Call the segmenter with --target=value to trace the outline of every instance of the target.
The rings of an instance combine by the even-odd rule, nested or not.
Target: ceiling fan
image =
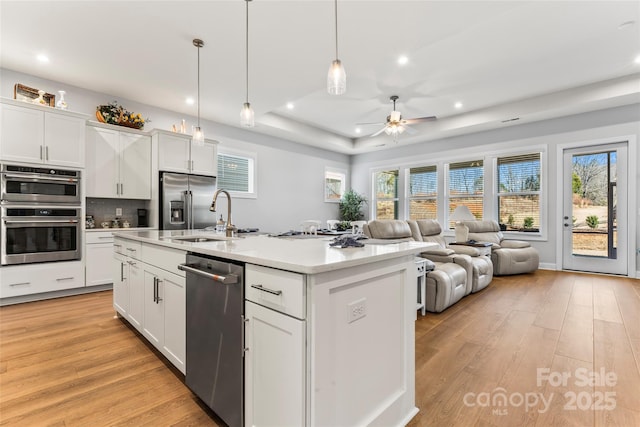
[[[393,110],[387,118],[385,123],[359,123],[356,125],[384,125],[384,127],[376,132],[370,135],[370,137],[374,137],[384,132],[388,135],[392,135],[396,141],[398,136],[406,131],[408,134],[414,134],[418,132],[407,125],[414,124],[423,122],[436,120],[436,116],[432,116],[407,119],[402,119],[401,113],[396,110],[396,101],[400,98],[396,95],[394,95],[389,98],[393,103]]]

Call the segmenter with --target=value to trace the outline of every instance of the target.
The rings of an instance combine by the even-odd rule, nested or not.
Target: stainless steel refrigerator
[[[160,172],[160,204],[159,211],[160,215],[159,222],[161,229],[166,230],[195,229],[202,229],[210,226],[215,227],[217,215],[209,210],[213,196],[216,190],[216,178],[203,176],[178,173]]]

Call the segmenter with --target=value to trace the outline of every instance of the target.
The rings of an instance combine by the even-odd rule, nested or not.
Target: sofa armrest
[[[449,246],[448,248],[452,249],[457,254],[468,255],[472,257],[479,256],[480,256],[480,250],[474,247],[468,246],[459,245],[455,245],[453,246]]]
[[[529,242],[518,240],[503,240],[501,243],[501,247],[504,248],[511,248],[515,249],[526,248],[531,246]]]
[[[452,249],[448,248],[435,248],[433,249],[429,249],[422,252],[424,254],[428,255],[445,256],[449,256],[454,254],[456,252]]]

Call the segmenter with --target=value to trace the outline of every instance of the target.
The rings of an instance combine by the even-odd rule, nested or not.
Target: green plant
[[[598,227],[599,221],[598,216],[594,215],[589,215],[591,216],[586,217],[586,222],[588,226],[592,229],[594,229]]]
[[[352,227],[350,222],[348,221],[340,221],[336,226],[336,230],[339,231],[343,231],[350,230]]]
[[[508,224],[512,226],[514,225],[515,220],[513,214],[509,214],[508,218],[507,223]]]
[[[527,229],[533,228],[534,218],[532,217],[526,217],[523,222],[524,228]]]
[[[365,197],[351,189],[344,193],[339,203],[339,208],[340,220],[345,221],[355,221],[360,220],[365,216],[362,212],[362,205],[368,202]]]

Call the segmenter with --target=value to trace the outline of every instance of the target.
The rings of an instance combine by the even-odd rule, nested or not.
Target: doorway
[[[601,273],[628,275],[627,238],[627,143],[618,143],[568,149],[563,150],[563,216],[562,220],[563,232],[562,242],[563,250],[563,269]]]

